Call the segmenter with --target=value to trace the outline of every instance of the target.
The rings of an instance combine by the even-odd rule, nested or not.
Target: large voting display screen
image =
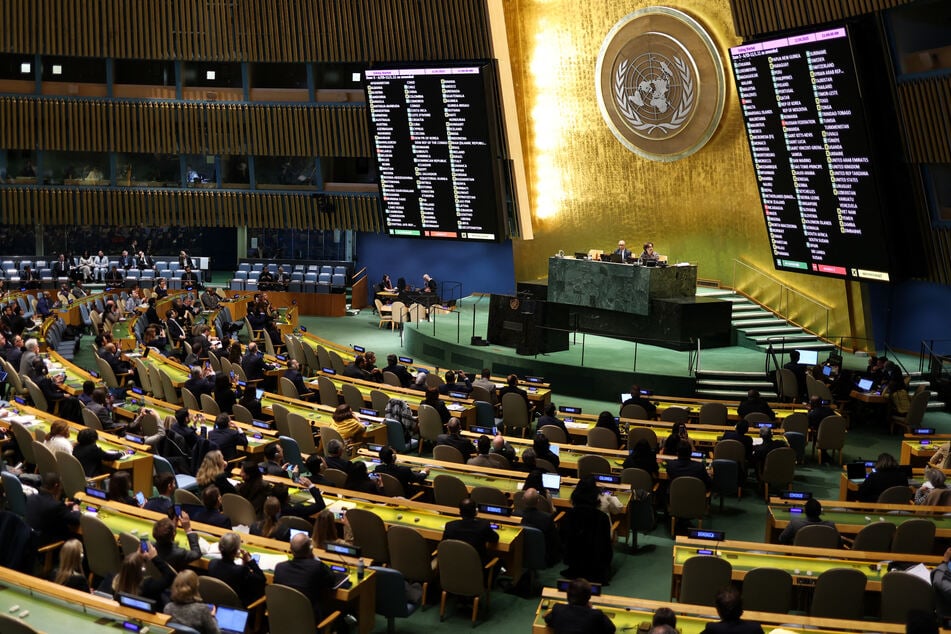
[[[889,251],[885,239],[882,205],[874,174],[873,150],[862,104],[862,96],[847,28],[835,28],[730,48],[731,59],[776,269],[851,279],[885,281],[889,280]]]
[[[376,154],[386,231],[394,236],[491,241],[504,239],[502,183],[495,109],[493,67],[486,62],[435,67],[377,67],[364,72],[371,132]]]

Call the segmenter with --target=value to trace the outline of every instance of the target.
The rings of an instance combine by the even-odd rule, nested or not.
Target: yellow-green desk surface
[[[470,489],[479,486],[484,486],[498,489],[510,497],[521,490],[526,474],[512,471],[487,467],[478,467],[429,459],[406,455],[401,455],[398,459],[399,463],[416,469],[427,468],[429,472],[426,484],[431,487],[433,479],[440,474],[449,475],[457,478]],[[558,495],[551,498],[555,507],[570,507],[570,497],[579,480],[572,478],[563,478]],[[618,485],[602,484],[602,488],[611,488],[625,510],[631,497],[630,485]],[[362,452],[354,459],[372,462],[374,456]],[[368,470],[373,471],[374,465],[368,464]]]
[[[301,400],[294,399],[271,393],[265,393],[261,399],[262,411],[273,416],[273,405],[278,404],[286,407],[289,411],[303,416],[315,426],[333,426],[333,408],[326,406]],[[363,441],[378,444],[387,444],[387,432],[386,427],[381,418],[365,416],[354,412],[356,418],[366,423]]]
[[[91,513],[99,519],[117,536],[123,532],[139,536],[150,535],[155,521],[167,516],[133,506],[110,503],[103,504],[81,493],[76,496],[81,500],[84,513]],[[336,589],[334,599],[345,602],[355,602],[360,613],[360,631],[366,633],[373,629],[375,605],[375,578],[371,570],[362,580],[357,580],[355,559],[336,554],[330,555],[318,550],[317,556],[327,555],[325,560],[328,564],[346,561],[352,587]],[[251,553],[261,555],[261,567],[270,581],[276,562],[290,558],[288,543],[243,533],[242,546]],[[209,544],[216,544],[222,535],[228,531],[222,528],[193,522],[192,529]],[[204,568],[215,555],[206,553],[196,564]],[[183,532],[178,534],[178,542],[183,543],[185,539]],[[97,509],[94,513],[89,508]]]
[[[4,615],[20,619],[25,624],[45,634],[59,634],[63,632],[74,634],[100,634],[104,632],[128,632],[123,627],[124,622],[142,624],[146,621],[150,632],[164,634],[173,630],[163,625],[170,618],[163,614],[151,615],[121,607],[114,601],[69,588],[7,569],[0,569],[0,609]],[[29,612],[25,617],[18,617],[24,611]],[[10,610],[15,606],[19,606],[14,612]]]
[[[118,460],[105,463],[112,469],[132,471],[133,484],[134,490],[148,494],[152,491],[153,479],[153,461],[149,446],[122,439],[105,432],[99,432],[98,445],[106,451],[120,451],[124,455]],[[85,426],[62,419],[43,411],[24,405],[12,405],[0,410],[0,426],[8,429],[13,421],[22,423],[35,438],[38,430],[48,433],[53,421],[62,420],[68,424],[71,432],[71,441],[75,442],[75,437]]]
[[[835,500],[822,500],[822,519],[834,522],[839,532],[844,535],[854,535],[867,525],[876,521],[884,521],[899,525],[908,520],[924,518],[933,521],[936,526],[936,537],[943,538],[951,537],[951,516],[946,515],[949,510],[945,507],[932,507],[907,504],[884,504]],[[783,500],[778,498],[771,498],[767,510],[766,541],[775,543],[779,534],[788,524],[790,520],[800,516],[790,511],[791,508],[801,508],[802,504],[798,501]]]
[[[118,414],[127,418],[134,418],[143,407],[153,410],[159,418],[160,422],[167,416],[172,416],[181,407],[147,396],[135,396],[130,391],[129,395],[123,403],[116,406],[115,410]],[[233,421],[245,434],[248,439],[246,453],[253,454],[263,453],[264,449],[267,445],[278,441],[277,434],[274,430],[264,430],[235,421]],[[191,410],[192,415],[199,414],[204,417],[206,425],[210,431],[214,425],[214,417],[199,411]]]
[[[679,597],[679,585],[684,563],[694,556],[715,556],[730,562],[734,581],[741,581],[750,570],[761,567],[778,568],[791,574],[795,586],[806,587],[814,586],[817,577],[825,571],[840,568],[856,569],[865,574],[867,581],[866,590],[880,592],[882,578],[888,571],[888,563],[892,561],[906,562],[910,564],[921,563],[933,568],[942,562],[942,557],[910,554],[867,552],[838,549],[826,549],[736,541],[713,541],[692,539],[681,536],[677,538],[673,550],[672,596]]]
[[[677,629],[683,634],[700,634],[709,622],[720,620],[714,607],[670,603],[619,596],[603,595],[599,597],[592,597],[591,606],[603,611],[616,627],[618,632],[636,632],[639,625],[645,623],[649,625],[655,611],[661,607],[674,607],[677,614]],[[761,623],[765,632],[779,627],[794,632],[832,634],[873,631],[898,634],[905,631],[905,625],[816,618],[806,616],[745,611],[742,619]],[[532,626],[532,634],[552,634],[553,630],[545,626],[544,617],[556,603],[566,603],[565,593],[553,588],[544,588]]]
[[[351,384],[359,389],[366,403],[372,403],[371,390],[378,390],[385,393],[391,398],[397,398],[405,401],[415,413],[426,396],[420,391],[396,387],[381,383],[376,383],[332,375],[321,372],[317,375],[330,379],[340,393],[343,383]],[[475,408],[473,400],[463,400],[440,397],[452,416],[459,417],[464,425],[474,424],[475,420]],[[308,379],[310,390],[319,391],[319,385],[316,379]]]

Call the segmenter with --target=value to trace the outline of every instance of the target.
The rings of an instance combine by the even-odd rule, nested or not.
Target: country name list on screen
[[[872,151],[847,30],[838,28],[730,48],[731,58],[776,269],[855,279],[888,281],[888,250],[884,238],[882,212],[873,170]]]
[[[435,68],[390,68],[365,71],[372,137],[375,145],[386,229],[390,235],[471,240],[497,240],[500,229],[498,184],[494,166],[496,160],[487,102],[485,67],[480,65]]]

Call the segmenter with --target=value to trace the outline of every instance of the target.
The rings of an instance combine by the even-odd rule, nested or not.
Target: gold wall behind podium
[[[672,163],[651,162],[628,151],[614,138],[599,112],[595,90],[595,66],[602,41],[613,25],[630,12],[659,3],[610,0],[505,0],[506,19],[531,204],[535,240],[515,242],[515,265],[517,280],[546,277],[548,257],[561,249],[568,253],[596,248],[607,250],[615,248],[617,239],[626,239],[629,249],[639,252],[642,242],[652,239],[658,252],[669,255],[671,262],[681,260],[699,263],[699,277],[718,279],[727,286],[733,282],[734,259],[743,260],[785,284],[831,307],[829,330],[832,335],[865,337],[865,321],[861,295],[854,287],[850,304],[846,299],[849,290],[843,281],[774,271],[746,136],[733,82],[727,48],[738,44],[728,0],[698,0],[662,3],[688,13],[704,25],[717,44],[726,73],[726,104],[719,128],[705,147],[691,156]]]

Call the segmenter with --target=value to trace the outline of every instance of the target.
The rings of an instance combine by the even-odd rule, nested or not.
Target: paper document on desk
[[[566,428],[575,429],[586,429],[589,425],[585,423],[581,423],[565,422]]]
[[[260,568],[264,571],[273,571],[278,564],[287,561],[289,556],[280,554],[260,553],[255,553],[259,555],[259,559],[258,563]]]
[[[447,409],[451,411],[461,411],[465,409],[465,408],[462,404],[458,403],[451,403],[447,405]]]
[[[904,573],[911,574],[931,584],[931,572],[924,564],[920,563],[904,571]]]
[[[12,422],[16,422],[27,426],[31,425],[36,421],[36,417],[31,415],[24,415],[20,416],[14,416],[7,419]]]

